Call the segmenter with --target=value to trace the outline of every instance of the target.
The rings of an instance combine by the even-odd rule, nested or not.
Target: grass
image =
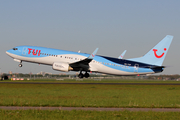
[[[115,85],[79,84],[8,84],[4,83],[0,85],[0,105],[3,106],[56,106],[95,107],[129,107],[166,108],[180,108],[180,99],[179,92],[180,94],[180,89],[179,85]],[[89,120],[107,120],[111,119],[116,120],[126,119],[141,120],[169,120],[180,119],[180,112],[156,112],[150,111],[146,112],[138,111],[140,112],[122,111],[90,111],[74,110],[70,111],[56,110],[2,110],[0,108],[0,119],[3,120],[25,120],[47,120],[51,119],[55,120],[63,119],[67,120],[71,119],[76,120],[80,120],[84,119]],[[62,81],[48,80],[44,81],[40,80],[28,81],[22,81],[25,82],[56,82],[60,83],[67,82],[71,83],[74,82],[79,83],[86,82],[90,83],[94,82],[107,83],[124,83],[122,82],[136,83],[180,83],[175,81],[155,81],[147,80],[149,81],[137,80],[108,80],[96,81],[85,79],[84,81],[66,80]],[[15,81],[16,83],[21,82],[19,81]]]
[[[175,120],[180,119],[180,112],[151,112],[153,111],[145,112],[139,112],[121,111],[80,111],[75,110],[71,111],[66,111],[56,110],[52,111],[46,110],[0,110],[0,119],[3,120],[35,120],[33,119],[40,120],[50,120],[50,119],[54,120],[58,119],[73,120],[96,120],[122,120],[126,119],[135,120]]]
[[[159,80],[141,79],[108,79],[110,78],[104,79],[99,79],[101,78],[95,79],[86,79],[88,78],[82,79],[65,79],[67,78],[63,79],[63,77],[61,80],[51,79],[35,79],[20,81],[14,81],[8,80],[0,81],[0,83],[3,82],[30,82],[28,83],[33,82],[40,82],[45,83],[43,82],[47,83],[45,82],[60,83],[180,83],[179,81],[171,80],[165,80],[167,81]]]
[[[103,85],[89,84],[91,85],[85,84],[8,84],[4,83],[0,85],[0,105],[3,106],[49,106],[84,107],[141,107],[146,108],[144,107],[151,108],[180,108],[180,87],[176,85]]]

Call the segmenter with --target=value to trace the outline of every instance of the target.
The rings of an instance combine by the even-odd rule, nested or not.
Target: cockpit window
[[[18,50],[18,48],[13,48],[13,50]]]

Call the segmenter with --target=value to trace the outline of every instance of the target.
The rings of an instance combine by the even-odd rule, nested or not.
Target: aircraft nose
[[[6,55],[7,54],[10,52],[6,51]]]
[[[10,56],[10,53],[7,51],[6,50],[6,54]]]

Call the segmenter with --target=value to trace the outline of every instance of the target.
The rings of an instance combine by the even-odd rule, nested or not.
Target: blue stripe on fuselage
[[[90,55],[88,54],[86,54],[69,51],[56,49],[55,49],[43,47],[29,46],[19,46],[14,48],[18,48],[18,50],[13,50],[13,49],[6,51],[11,53],[13,54],[20,55],[18,56],[30,57],[34,58],[39,57],[56,56],[55,55],[72,54],[81,55],[87,57]],[[34,54],[33,52],[34,50]]]

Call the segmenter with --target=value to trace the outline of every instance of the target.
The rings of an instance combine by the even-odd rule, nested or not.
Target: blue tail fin
[[[161,66],[162,66],[162,64],[166,55],[168,50],[173,38],[173,36],[168,35],[162,40],[154,47],[146,54],[143,57],[130,59],[129,60],[140,62],[154,65]]]

